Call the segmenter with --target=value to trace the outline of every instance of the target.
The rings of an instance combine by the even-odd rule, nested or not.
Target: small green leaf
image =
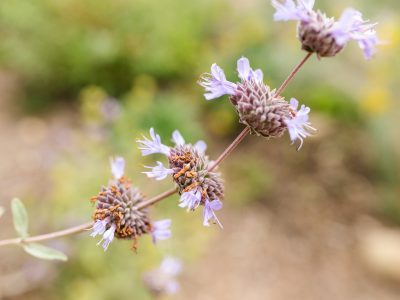
[[[25,238],[28,236],[28,217],[27,212],[23,204],[18,198],[14,198],[11,202],[11,206],[12,212],[13,217],[14,227],[16,231],[19,235],[20,237]]]
[[[40,244],[34,243],[31,243],[23,245],[24,250],[29,254],[33,256],[41,259],[50,260],[56,260],[67,261],[67,256],[63,253],[59,251]]]
[[[5,209],[3,207],[0,207],[0,217],[2,217],[3,213],[4,215]]]

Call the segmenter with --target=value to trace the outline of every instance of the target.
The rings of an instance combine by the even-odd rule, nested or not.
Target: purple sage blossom
[[[145,174],[150,178],[154,178],[157,180],[162,180],[166,178],[169,175],[173,174],[173,170],[171,169],[165,168],[162,162],[157,161],[157,166],[152,167],[150,166],[146,166],[144,167],[149,168],[152,170],[149,172],[141,172]]]
[[[290,105],[293,111],[294,117],[286,121],[289,135],[293,144],[297,139],[300,140],[300,144],[297,148],[299,151],[303,144],[303,139],[311,135],[311,131],[315,131],[316,129],[312,127],[310,122],[308,121],[309,117],[310,108],[303,105],[301,107],[298,111],[299,102],[293,97],[290,101]]]
[[[376,51],[376,46],[379,42],[374,28],[376,25],[363,20],[361,12],[358,11],[351,8],[347,8],[343,13],[341,17],[338,22],[336,22],[332,30],[332,33],[337,43],[340,44],[345,45],[348,41],[352,39],[358,42],[359,46],[364,52],[366,59],[371,59]]]
[[[206,151],[207,147],[207,144],[202,140],[200,140],[195,143],[194,147],[198,152],[200,155],[204,155]]]
[[[177,130],[175,130],[172,135],[172,140],[175,144],[176,146],[180,145],[184,145],[185,143],[185,141],[183,137],[179,131]]]
[[[165,257],[158,268],[145,273],[143,279],[145,284],[153,295],[158,296],[162,294],[176,294],[179,290],[180,286],[175,278],[181,273],[182,269],[182,263],[179,259],[172,257]]]
[[[209,226],[209,221],[212,220],[213,220],[218,223],[221,228],[223,228],[222,224],[221,223],[218,219],[214,211],[221,210],[223,205],[221,201],[217,199],[218,200],[208,201],[206,202],[204,206],[203,215],[204,220],[203,223],[204,226]]]
[[[204,74],[200,80],[199,84],[204,87],[207,93],[204,94],[206,100],[211,100],[220,97],[224,95],[231,95],[235,93],[236,85],[231,82],[226,80],[225,73],[218,65],[214,63],[211,67],[211,73]]]
[[[179,207],[183,208],[187,208],[188,211],[194,211],[200,204],[202,199],[201,190],[197,189],[195,189],[187,192],[183,192],[180,198],[180,202]]]
[[[237,62],[237,68],[238,76],[241,81],[236,83],[236,89],[234,93],[230,95],[230,101],[234,106],[239,116],[240,122],[250,128],[252,133],[269,138],[275,138],[280,137],[288,130],[292,141],[299,139],[302,145],[304,138],[310,135],[310,131],[314,130],[308,121],[308,114],[310,109],[303,106],[298,112],[293,99],[290,104],[281,96],[276,94],[276,90],[272,89],[263,82],[263,73],[260,69],[254,70],[251,68],[249,60],[245,57],[241,57]],[[303,12],[312,9],[313,1],[298,1],[297,7],[292,0],[285,3],[291,9],[297,8]],[[185,199],[185,203],[189,202],[190,198]],[[280,8],[284,4],[279,4]],[[212,201],[217,199],[208,199]]]
[[[315,0],[297,0],[296,2],[293,0],[286,0],[282,3],[281,1],[276,0],[272,0],[272,4],[276,10],[274,17],[274,21],[282,21],[297,20],[305,22],[309,21],[309,13],[312,9],[314,5]]]
[[[198,207],[216,199],[223,199],[224,195],[224,189],[222,180],[219,173],[214,171],[209,171],[210,161],[205,152],[207,147],[206,143],[200,140],[193,144],[187,143],[179,131],[175,130],[172,135],[172,142],[176,145],[168,149],[168,155],[166,155],[168,159],[169,167],[165,167],[159,160],[156,167],[146,167],[152,170],[144,172],[148,177],[161,180],[170,175],[177,186],[177,191],[180,196],[178,207],[185,208],[189,211],[193,211]],[[256,78],[260,78],[260,72],[251,72]],[[142,145],[144,141],[139,141]],[[154,131],[151,135],[155,136]]]
[[[102,220],[96,220],[94,225],[92,229],[93,231],[90,235],[90,236],[95,237],[98,235],[102,235],[106,230],[106,226],[110,221],[110,217],[108,217]]]
[[[165,258],[164,258],[160,266],[160,270],[165,274],[169,275],[170,276],[176,276],[180,274],[182,270],[182,263],[179,259],[172,257],[167,257]]]
[[[241,57],[237,62],[237,69],[239,77],[243,80],[248,81],[254,80],[256,82],[263,82],[263,73],[260,69],[254,70],[250,67],[250,63],[248,59],[245,57]]]
[[[123,157],[116,157],[115,159],[111,158],[110,157],[111,170],[113,175],[116,180],[118,180],[124,175],[125,161]]]
[[[313,10],[315,0],[285,0],[284,2],[276,0],[272,0],[272,4],[276,10],[273,18],[277,21],[287,21],[292,20],[299,21],[298,36],[302,44],[302,48],[309,52],[315,52],[321,57],[326,57],[333,56],[340,52],[350,40],[355,40],[363,51],[366,59],[372,58],[376,47],[380,42],[374,29],[376,25],[363,20],[361,12],[351,8],[346,9],[338,21],[328,17],[322,12]]]
[[[171,229],[170,231],[171,222],[173,222],[169,219],[165,219],[163,220],[157,221],[153,223],[152,228],[151,234],[153,243],[155,244],[158,240],[164,240],[168,239],[171,235]]]
[[[103,235],[103,238],[99,241],[97,245],[98,245],[102,242],[103,242],[102,246],[104,250],[105,251],[106,251],[109,245],[113,240],[114,238],[114,234],[117,227],[115,224],[111,224],[110,228],[105,231]]]
[[[143,136],[144,140],[138,140],[139,145],[140,144],[139,148],[141,151],[143,156],[146,156],[152,154],[158,153],[163,154],[167,156],[169,155],[170,148],[161,143],[161,139],[159,135],[155,133],[154,128],[150,128],[150,135],[151,139],[149,139]]]

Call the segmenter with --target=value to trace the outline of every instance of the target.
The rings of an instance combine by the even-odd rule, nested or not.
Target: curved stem
[[[76,234],[91,228],[93,226],[93,222],[90,222],[76,226],[63,230],[41,235],[25,238],[17,238],[4,240],[0,240],[0,246],[21,244],[26,243],[36,242],[54,239],[60,237]],[[236,138],[223,152],[208,169],[209,172],[214,170],[244,139],[250,131],[250,127],[246,127]],[[142,209],[149,206],[153,205],[174,194],[177,192],[177,188],[173,188],[162,193],[148,200],[143,202],[136,206],[136,209]],[[302,66],[307,60],[311,57],[312,53],[308,53],[302,60],[293,70],[279,88],[276,93],[276,96],[283,92],[287,85]]]
[[[28,243],[37,242],[54,239],[60,237],[66,236],[78,233],[86,230],[91,228],[93,226],[93,222],[89,222],[63,230],[50,233],[31,237],[25,238],[18,238],[3,240],[0,241],[0,246]]]
[[[310,52],[300,61],[300,62],[293,70],[289,75],[278,89],[276,93],[276,95],[277,95],[281,94],[291,80],[294,76],[304,64],[312,55],[314,53]]]

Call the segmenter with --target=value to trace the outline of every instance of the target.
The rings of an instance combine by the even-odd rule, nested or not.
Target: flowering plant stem
[[[49,240],[65,236],[76,234],[84,231],[89,229],[93,226],[93,222],[89,222],[63,230],[41,235],[25,238],[16,238],[12,239],[0,240],[0,246],[11,245],[23,244]],[[230,144],[208,169],[209,172],[213,171],[243,140],[247,135],[250,131],[250,128],[246,126],[233,142]],[[139,204],[135,209],[141,209],[155,204],[169,197],[177,192],[177,188],[172,188],[150,199]],[[308,59],[310,58],[313,53],[308,53],[293,70],[278,89],[276,95],[281,94],[291,80]]]

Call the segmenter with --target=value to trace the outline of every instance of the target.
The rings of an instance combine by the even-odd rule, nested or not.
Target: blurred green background
[[[177,208],[177,195],[152,209],[153,218],[173,218],[173,238],[154,247],[148,237],[141,238],[137,255],[129,250],[129,242],[113,242],[106,254],[96,246],[96,241],[84,234],[48,243],[69,254],[69,262],[62,264],[38,261],[13,248],[0,248],[0,299],[152,299],[141,280],[142,272],[157,266],[164,255],[173,255],[184,259],[185,270],[181,280],[182,288],[176,299],[293,299],[290,290],[301,299],[369,299],[366,294],[376,295],[371,299],[399,299],[398,285],[391,282],[400,280],[400,257],[394,271],[379,259],[398,246],[400,215],[399,159],[400,155],[399,123],[400,5],[399,1],[317,0],[316,7],[336,17],[349,5],[361,10],[367,19],[379,22],[378,35],[385,41],[372,61],[366,61],[354,42],[335,58],[318,60],[313,56],[283,93],[286,98],[295,97],[312,108],[311,120],[319,133],[307,140],[301,152],[297,153],[287,137],[270,141],[250,136],[222,166],[226,185],[225,208],[220,215],[226,229],[202,227],[200,213],[188,214]],[[26,203],[30,214],[31,232],[41,233],[73,226],[89,219],[93,209],[89,200],[110,177],[108,157],[121,154],[128,162],[128,174],[149,198],[173,185],[168,180],[156,184],[140,173],[145,165],[154,165],[155,159],[141,156],[134,143],[153,126],[167,144],[174,129],[179,129],[188,142],[206,139],[210,156],[216,157],[241,129],[233,108],[226,98],[206,103],[196,80],[216,61],[225,71],[228,79],[235,81],[236,60],[241,56],[248,56],[254,68],[261,68],[269,85],[277,88],[304,55],[295,36],[295,23],[277,23],[272,20],[273,10],[268,0],[166,0],[162,1],[134,0],[97,1],[91,0],[46,0],[30,1],[2,0],[0,4],[0,136],[2,141],[0,170],[3,180],[0,191],[0,204],[8,210],[1,220],[1,239],[13,236],[9,200],[16,195]],[[383,243],[371,242],[370,232],[394,232],[393,242],[371,254],[368,250]]]

